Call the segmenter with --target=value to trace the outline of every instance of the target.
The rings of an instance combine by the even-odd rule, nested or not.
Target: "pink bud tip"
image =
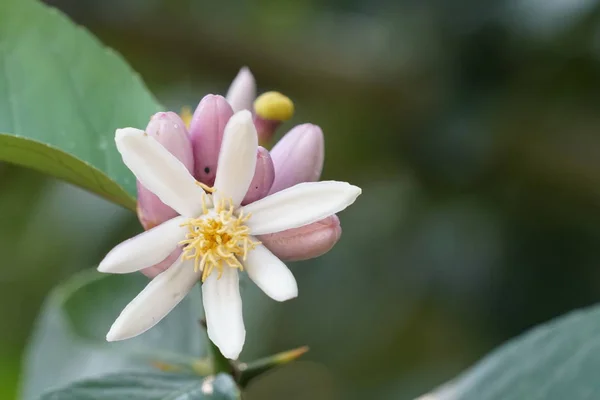
[[[170,112],[159,112],[152,117],[146,129],[146,133],[155,139],[167,149],[172,154],[183,163],[186,168],[191,172],[193,171],[194,163],[190,139],[184,123],[176,113]],[[158,197],[144,187],[138,181],[137,185],[138,193],[138,216],[145,229],[149,229],[178,215],[174,210],[162,203]]]
[[[195,162],[195,166],[194,175],[196,179],[210,186],[214,184],[215,177],[220,148],[225,126],[230,118],[233,114],[233,110],[227,101],[222,96],[214,95],[207,95],[200,102],[193,115],[190,127],[190,134]]]
[[[304,260],[320,256],[330,251],[340,238],[342,230],[339,219],[335,214],[329,217],[306,226],[272,234],[260,236],[259,239],[271,252],[284,261],[293,261]]]
[[[320,177],[322,171],[324,159],[324,139],[322,130],[318,126],[311,124],[304,124],[295,127],[286,134],[273,148],[270,153],[275,167],[275,179],[272,187],[270,193],[274,193],[302,182],[310,182],[317,181]]]
[[[154,138],[160,143],[172,154],[180,160],[185,165],[188,170],[192,171],[194,162],[191,144],[189,135],[184,122],[179,115],[173,112],[160,112],[152,116],[152,117],[146,129],[146,133]]]
[[[254,77],[249,68],[245,67],[242,67],[232,82],[228,90],[226,98],[235,113],[242,110],[252,110],[252,105],[256,96],[256,85]]]
[[[269,152],[264,148],[259,146],[257,153],[257,160],[254,177],[242,202],[242,206],[258,200],[266,196],[269,192],[273,183],[275,175],[274,166]]]

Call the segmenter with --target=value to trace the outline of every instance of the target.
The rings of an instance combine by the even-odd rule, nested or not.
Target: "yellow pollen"
[[[257,115],[266,120],[279,121],[285,121],[291,119],[294,113],[294,104],[290,98],[278,92],[272,91],[264,93],[257,98],[254,103],[254,108]]]
[[[191,124],[192,117],[193,115],[191,110],[190,107],[185,106],[181,108],[180,116],[181,118],[187,128],[189,128]]]
[[[189,227],[185,239],[179,243],[184,246],[182,256],[184,260],[194,260],[194,271],[202,271],[202,282],[204,282],[214,269],[218,270],[218,280],[221,276],[224,267],[236,268],[243,272],[242,261],[246,259],[248,253],[261,243],[250,238],[250,230],[245,224],[250,218],[252,214],[234,216],[235,208],[231,199],[222,199],[215,205],[214,213],[210,214],[204,198],[206,196],[202,196],[203,215],[197,218],[191,218],[181,225]],[[212,192],[215,190],[199,183],[207,191]]]

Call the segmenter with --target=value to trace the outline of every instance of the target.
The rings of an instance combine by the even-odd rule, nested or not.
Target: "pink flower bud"
[[[233,110],[227,101],[222,96],[214,95],[207,95],[200,102],[193,115],[190,128],[190,135],[195,163],[194,175],[196,179],[210,186],[214,184],[215,177],[220,148],[225,126],[230,118],[233,114]]]
[[[176,113],[170,112],[159,112],[152,117],[146,129],[146,133],[154,138],[160,143],[172,154],[180,160],[189,171],[193,171],[194,163],[191,142],[184,124],[180,117]],[[178,215],[175,211],[160,201],[158,197],[137,182],[138,198],[137,212],[140,220],[145,229],[149,229]]]
[[[257,153],[257,160],[254,177],[246,194],[242,202],[242,206],[258,200],[266,196],[269,192],[273,183],[275,175],[274,166],[269,152],[264,148],[259,146]]]
[[[232,82],[228,90],[226,98],[235,113],[242,110],[247,110],[252,111],[252,105],[256,95],[256,85],[254,77],[248,67],[242,67],[239,72]]]
[[[320,177],[322,171],[324,159],[324,139],[322,131],[318,126],[311,124],[304,124],[295,127],[284,136],[273,148],[270,153],[275,167],[275,179],[270,191],[271,194],[303,182],[310,182],[317,181]]]
[[[287,261],[293,261],[304,260],[320,256],[328,252],[337,242],[341,235],[341,228],[338,216],[334,215],[306,226],[272,234],[259,236],[259,240],[273,253],[282,260]]]

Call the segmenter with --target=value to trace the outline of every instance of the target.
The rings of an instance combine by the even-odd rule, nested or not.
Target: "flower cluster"
[[[202,283],[202,294],[209,337],[226,357],[236,359],[244,346],[245,334],[239,285],[239,271],[245,271],[253,282],[274,300],[283,301],[296,297],[298,290],[294,277],[282,261],[311,258],[327,252],[339,239],[341,231],[336,213],[353,203],[361,192],[360,188],[344,182],[330,181],[318,182],[323,164],[323,134],[318,127],[308,124],[295,127],[269,152],[258,144],[269,140],[278,124],[293,114],[293,104],[283,95],[272,91],[255,99],[255,83],[250,71],[244,67],[232,84],[226,98],[209,94],[199,104],[191,119],[189,130],[177,114],[168,112],[154,115],[146,130],[127,128],[117,130],[115,140],[124,162],[138,179],[138,214],[146,231],[116,246],[99,265],[99,271],[110,273],[126,273],[141,271],[154,279],[122,312],[109,331],[107,341],[121,340],[137,336],[154,326],[178,304],[198,281]]]

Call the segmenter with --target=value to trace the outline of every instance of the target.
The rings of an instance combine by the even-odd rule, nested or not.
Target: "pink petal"
[[[195,163],[194,177],[198,180],[210,186],[214,184],[220,149],[225,127],[230,118],[233,114],[233,110],[227,101],[222,96],[216,95],[207,95],[200,102],[193,115],[190,128],[190,135]]]
[[[244,205],[254,202],[266,196],[269,192],[273,183],[275,176],[274,166],[269,153],[265,148],[259,146],[257,153],[257,160],[254,177],[246,194],[241,204]]]
[[[155,277],[169,268],[177,259],[182,253],[182,248],[178,247],[164,260],[159,263],[147,268],[140,271],[149,278],[153,278]]]

